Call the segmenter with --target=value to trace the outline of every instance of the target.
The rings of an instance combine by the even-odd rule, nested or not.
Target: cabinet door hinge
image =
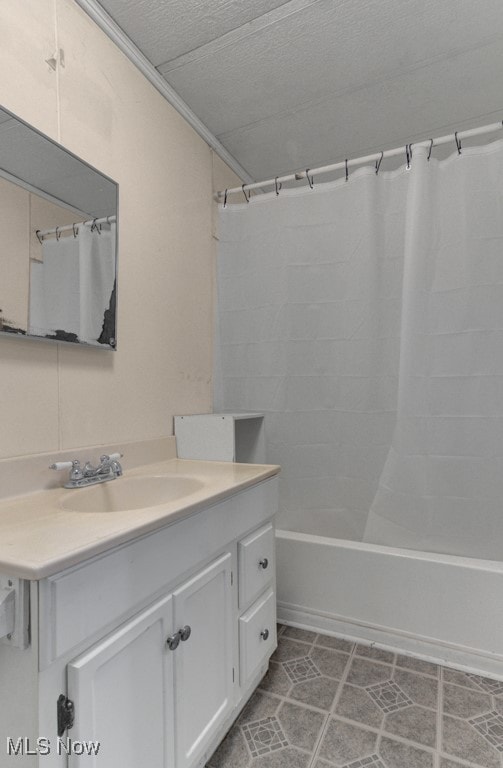
[[[57,704],[58,737],[63,736],[65,730],[72,728],[74,724],[74,703],[63,694],[58,697]]]
[[[233,585],[233,573],[231,570],[230,576],[231,586]]]
[[[233,666],[232,671],[232,680],[234,684],[235,681],[235,669]]]

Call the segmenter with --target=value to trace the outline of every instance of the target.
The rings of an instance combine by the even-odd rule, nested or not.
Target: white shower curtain
[[[428,163],[424,149],[414,153],[407,205],[397,418],[392,444],[366,526],[365,541],[499,560],[503,557],[503,145],[502,141],[481,148],[468,150],[441,163]]]
[[[318,185],[300,192],[284,190],[275,200],[269,196],[221,210],[218,285],[221,366],[216,369],[216,408],[266,412],[267,460],[282,464],[279,527],[360,540],[388,451],[395,419],[405,201],[408,179],[405,171],[377,177],[371,168],[358,171],[349,181]]]
[[[445,161],[427,160],[427,153],[416,147],[411,168],[377,175],[369,167],[343,180],[300,191],[285,191],[221,210],[218,273],[218,330],[215,381],[215,408],[265,411],[269,460],[283,465],[278,525],[290,529],[398,546],[502,559],[503,527],[498,509],[503,490],[503,141],[483,147],[466,149]]]

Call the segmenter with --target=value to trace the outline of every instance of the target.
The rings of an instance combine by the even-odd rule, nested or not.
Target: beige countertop
[[[275,465],[259,465],[172,459],[124,471],[124,478],[143,476],[164,476],[193,478],[203,483],[201,488],[177,500],[140,509],[110,512],[78,512],[65,510],[61,505],[64,496],[67,503],[69,494],[85,494],[89,489],[70,490],[60,487],[5,499],[0,502],[0,572],[11,576],[33,580],[44,578],[118,545],[163,527],[219,501],[243,489],[278,474],[280,468]],[[122,477],[108,483],[121,483]]]

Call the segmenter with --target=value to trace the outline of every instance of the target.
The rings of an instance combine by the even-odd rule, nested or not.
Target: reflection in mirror
[[[0,253],[0,333],[19,337],[40,338],[111,349],[116,349],[117,215],[118,189],[117,184],[5,110],[0,110],[0,227],[2,234]]]

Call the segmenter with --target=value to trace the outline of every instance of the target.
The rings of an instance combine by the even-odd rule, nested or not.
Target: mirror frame
[[[114,185],[116,198],[115,225],[115,280],[112,294],[114,309],[114,344],[96,343],[89,343],[84,341],[29,334],[28,329],[24,332],[3,331],[0,327],[0,338],[5,338],[63,344],[76,348],[109,351],[117,351],[118,287],[119,241],[119,184],[113,179],[26,121],[0,104],[0,111],[4,113],[30,131],[38,135],[44,142],[48,142],[57,150],[65,154],[105,180]],[[44,199],[53,204],[77,213],[78,209],[74,205],[56,197],[32,184],[28,180],[16,176],[5,170],[0,166],[0,178]],[[27,258],[30,262],[30,253],[28,248]],[[28,294],[28,311],[30,298]]]

